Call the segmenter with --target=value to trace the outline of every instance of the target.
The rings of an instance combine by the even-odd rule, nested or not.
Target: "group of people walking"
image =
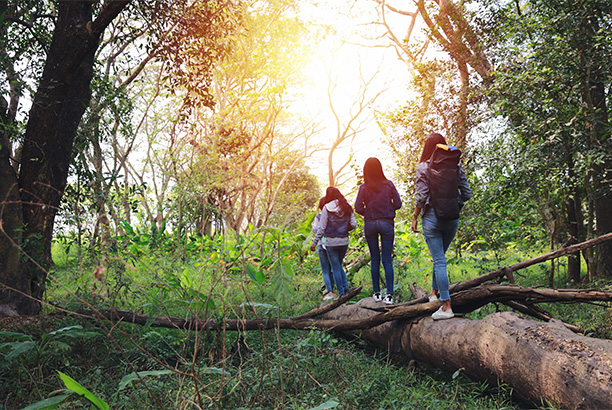
[[[394,304],[394,273],[392,259],[394,239],[394,221],[397,211],[403,205],[400,196],[392,181],[386,178],[380,161],[373,157],[366,160],[363,170],[364,183],[360,185],[353,209],[339,190],[335,187],[328,187],[325,195],[319,202],[320,211],[313,222],[314,237],[310,247],[312,252],[317,248],[326,291],[322,299],[331,300],[335,298],[333,291],[334,285],[340,297],[349,291],[347,276],[342,265],[349,246],[349,232],[357,227],[354,211],[364,217],[364,233],[371,259],[370,267],[374,301],[389,304]],[[452,318],[454,314],[451,307],[445,253],[456,234],[459,224],[458,210],[472,195],[464,170],[458,162],[457,148],[448,145],[443,136],[434,132],[426,139],[416,174],[416,198],[411,227],[414,232],[419,233],[417,217],[421,217],[423,233],[433,262],[432,286],[428,301],[440,300],[443,304],[432,316],[435,320]],[[440,186],[450,186],[451,193],[455,189],[457,205],[451,195],[451,209],[439,198]],[[457,158],[454,163],[446,161],[442,174],[432,164],[444,163],[436,157],[437,151],[455,153],[448,156]],[[380,286],[380,269],[381,261],[384,269],[386,289],[383,296]],[[440,182],[439,176],[443,175],[445,179]]]

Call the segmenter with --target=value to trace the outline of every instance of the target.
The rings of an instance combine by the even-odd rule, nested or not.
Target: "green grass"
[[[65,345],[51,344],[44,353],[23,354],[2,364],[2,393],[4,408],[15,409],[45,398],[52,392],[63,387],[56,371],[66,373],[114,408],[121,409],[166,408],[181,409],[198,408],[194,403],[206,408],[231,409],[312,409],[324,403],[337,403],[336,409],[459,409],[478,409],[513,408],[508,389],[489,387],[431,369],[405,363],[400,359],[387,357],[383,351],[359,341],[347,341],[323,331],[247,332],[243,334],[229,333],[223,336],[204,333],[200,335],[170,330],[121,325],[108,336],[92,322],[64,318],[45,325],[48,329],[81,326],[78,338],[63,338]],[[134,370],[143,371],[164,370],[161,362],[176,372],[146,377],[143,384],[137,380],[120,390],[120,380]],[[90,408],[83,399],[73,399],[58,408]],[[39,346],[43,330],[35,338]]]
[[[245,241],[212,246],[185,259],[163,250],[111,255],[102,281],[95,280],[96,254],[84,254],[79,262],[74,253],[56,249],[54,266],[48,286],[46,312],[32,324],[17,322],[2,329],[23,335],[0,334],[0,354],[5,355],[0,367],[0,409],[19,409],[47,398],[64,387],[58,372],[66,374],[115,409],[169,408],[176,409],[314,409],[319,408],[352,409],[520,409],[520,403],[513,402],[511,390],[503,386],[492,386],[468,380],[460,371],[450,374],[418,364],[406,362],[404,357],[389,357],[385,350],[358,340],[344,340],[333,333],[314,330],[296,331],[192,332],[126,324],[112,325],[106,322],[94,322],[60,314],[59,308],[74,311],[85,307],[134,309],[145,314],[215,318],[289,317],[307,311],[319,305],[323,285],[316,256],[300,257],[300,245],[284,240],[282,255],[268,249],[269,258],[251,242]],[[415,283],[428,291],[431,278],[431,261],[422,239],[399,232],[396,248],[396,296],[403,301],[410,299],[408,284]],[[451,283],[467,279],[534,256],[514,248],[506,254],[484,249],[467,252],[448,261]],[[591,336],[610,338],[611,313],[598,306],[552,305],[545,307],[564,321],[589,329]],[[520,283],[532,286],[547,285],[548,265],[531,267],[516,278]],[[372,291],[367,265],[354,275],[351,286],[363,285],[366,296]],[[70,409],[91,408],[91,403],[71,395],[58,408]],[[482,317],[504,307],[489,304],[469,316],[475,318]],[[146,372],[143,381],[137,380],[121,385],[122,379],[136,372]],[[363,243],[353,244],[353,255],[363,252]],[[562,266],[557,281],[564,284]],[[599,288],[610,286],[599,282]]]

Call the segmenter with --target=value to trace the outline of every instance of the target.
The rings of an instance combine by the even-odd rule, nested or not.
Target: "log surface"
[[[457,317],[447,320],[435,321],[428,316],[415,320],[399,320],[388,322],[364,331],[355,330],[350,333],[385,347],[392,353],[401,353],[409,357],[452,373],[463,368],[465,374],[473,380],[486,381],[494,385],[501,383],[510,386],[520,399],[539,405],[547,404],[563,409],[612,409],[612,341],[592,338],[573,333],[561,321],[538,322],[510,312],[503,312],[490,315],[480,321]],[[375,314],[370,308],[374,303],[365,299],[356,304],[344,306],[326,314],[325,318],[329,320],[353,320]]]

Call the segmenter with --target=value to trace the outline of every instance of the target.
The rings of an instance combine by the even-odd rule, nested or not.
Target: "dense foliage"
[[[127,234],[113,238],[116,248],[109,254],[111,262],[105,271],[96,270],[96,249],[78,254],[75,247],[57,241],[54,256],[57,264],[49,276],[45,315],[38,319],[3,322],[0,349],[5,359],[0,369],[2,405],[9,410],[44,400],[63,401],[59,408],[89,408],[87,396],[107,403],[112,408],[216,408],[303,409],[326,408],[348,409],[411,408],[467,408],[471,409],[520,408],[520,403],[513,403],[509,389],[470,382],[461,373],[447,374],[388,356],[385,351],[357,340],[343,340],[331,333],[317,330],[303,331],[194,332],[81,319],[66,313],[99,308],[125,308],[156,316],[197,317],[202,319],[288,317],[307,311],[321,303],[322,286],[317,257],[304,254],[309,244],[312,212],[286,231],[274,228],[252,229],[244,234],[228,233],[211,238],[204,236],[184,237],[180,244],[184,252],[178,257],[176,236],[142,230],[123,224]],[[408,285],[414,282],[427,289],[431,276],[431,265],[423,239],[399,223],[396,246],[396,296],[399,301],[409,299]],[[450,251],[450,279],[454,282],[478,275],[529,256],[518,246],[509,255],[482,247],[473,247],[459,256],[456,247]],[[592,308],[559,312],[569,322],[589,329],[593,335],[608,337],[610,317]],[[367,255],[361,227],[352,236],[347,265]],[[369,297],[371,288],[368,265],[350,273],[351,287],[364,286],[362,297]],[[548,275],[546,266],[535,266],[525,273],[526,285],[542,284]],[[487,307],[473,313],[474,319],[491,312]],[[78,398],[86,390],[91,395]],[[558,282],[567,281],[561,273]]]

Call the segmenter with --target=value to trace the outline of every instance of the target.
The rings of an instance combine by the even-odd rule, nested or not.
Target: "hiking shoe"
[[[336,299],[335,295],[331,292],[329,292],[323,296],[323,300],[326,301],[328,301]]]
[[[449,319],[455,316],[453,312],[451,307],[445,311],[443,311],[443,306],[440,306],[440,307],[437,311],[432,314],[432,318],[435,320],[438,320]]]
[[[389,305],[394,303],[393,299],[393,295],[389,294],[388,294],[384,297],[383,301],[385,304],[389,304]]]
[[[373,299],[377,302],[381,302],[382,300],[382,298],[380,292],[375,292],[373,296]]]

